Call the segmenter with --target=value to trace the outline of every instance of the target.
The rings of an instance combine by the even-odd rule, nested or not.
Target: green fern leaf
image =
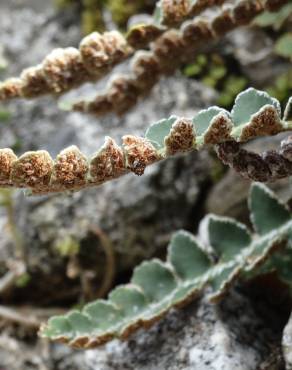
[[[292,225],[291,214],[276,198],[274,194],[264,186],[256,183],[252,186],[249,202],[252,214],[252,219],[258,235],[251,235],[247,228],[233,219],[211,215],[207,216],[202,222],[207,237],[208,245],[203,245],[198,239],[188,232],[179,230],[172,238],[168,248],[167,262],[163,262],[156,259],[144,262],[135,269],[130,284],[115,288],[109,295],[108,300],[98,300],[85,306],[81,311],[74,311],[64,316],[54,317],[49,320],[48,324],[41,328],[41,336],[65,343],[77,348],[92,348],[102,344],[114,338],[126,339],[131,333],[141,327],[147,328],[166,314],[173,307],[179,307],[194,299],[204,291],[204,287],[208,284],[212,291],[209,296],[210,301],[215,302],[222,298],[231,285],[239,278],[245,279],[261,272],[261,268],[267,261],[271,264],[273,269],[278,269],[280,278],[287,282],[292,282],[292,276],[287,269],[287,260],[290,264],[292,256],[289,248],[282,253],[275,254],[283,245],[292,245]]]
[[[172,126],[177,119],[179,117],[172,115],[167,119],[163,119],[151,125],[147,130],[145,134],[145,136],[155,147],[158,150],[164,147],[164,141],[165,137],[167,137],[172,127]]]
[[[255,183],[251,189],[249,200],[249,206],[251,214],[251,220],[253,224],[254,228],[258,234],[262,235],[279,228],[291,219],[291,215],[289,211],[284,204],[280,202],[273,192],[266,187],[259,183]]]
[[[250,122],[252,116],[260,111],[263,107],[267,105],[275,107],[280,117],[281,114],[281,109],[280,104],[277,99],[270,97],[267,93],[259,91],[253,88],[249,88],[238,95],[236,99],[233,107],[231,113],[232,119],[235,126],[239,126],[246,123]]]

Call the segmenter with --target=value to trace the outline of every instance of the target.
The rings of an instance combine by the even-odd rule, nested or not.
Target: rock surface
[[[290,318],[285,328],[283,333],[282,344],[284,359],[285,357],[286,370],[291,370],[292,368],[292,316],[290,316]]]

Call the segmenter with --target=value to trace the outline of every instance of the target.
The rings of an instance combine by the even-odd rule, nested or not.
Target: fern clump
[[[117,287],[109,295],[107,300],[99,300],[88,304],[80,311],[75,310],[64,316],[59,316],[51,318],[48,323],[41,328],[41,336],[65,343],[78,348],[92,348],[102,344],[114,338],[126,339],[132,333],[142,327],[147,328],[160,319],[173,307],[180,307],[199,296],[207,285],[211,288],[210,301],[215,303],[223,297],[230,287],[238,278],[247,279],[255,274],[260,273],[263,265],[268,261],[273,269],[279,268],[281,278],[283,274],[283,266],[281,262],[281,253],[277,255],[274,264],[272,257],[276,251],[290,250],[292,246],[292,223],[291,212],[276,197],[267,187],[258,183],[254,183],[250,191],[249,204],[252,222],[256,233],[252,235],[247,227],[231,218],[208,215],[202,222],[200,228],[205,231],[204,245],[199,239],[188,232],[182,230],[175,233],[172,238],[168,247],[167,261],[163,262],[156,259],[144,262],[135,269],[129,284]]]

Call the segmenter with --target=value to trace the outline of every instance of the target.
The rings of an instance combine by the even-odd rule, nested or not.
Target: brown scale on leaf
[[[273,12],[275,12],[279,10],[283,5],[283,0],[266,0],[265,7],[268,11]]]
[[[238,154],[233,160],[232,166],[236,172],[239,172],[243,177],[248,178],[254,179],[254,181],[267,182],[271,176],[271,173],[268,166],[259,154],[251,152],[245,150],[241,150]]]
[[[153,86],[159,78],[160,70],[159,62],[157,58],[150,52],[140,52],[140,54],[137,54],[137,59],[133,61],[133,72],[137,81],[137,85],[141,88],[147,90]]]
[[[256,15],[260,14],[263,9],[263,5],[261,0],[246,0],[240,2],[236,4],[233,10],[233,16],[235,21],[237,25],[245,25],[249,23],[251,19],[253,19]]]
[[[135,80],[136,79],[128,78],[125,76],[121,76],[113,80],[108,91],[107,98],[113,109],[118,115],[123,113],[136,104],[139,93],[139,89]]]
[[[165,139],[166,155],[173,155],[177,153],[186,152],[192,149],[194,145],[195,137],[192,121],[188,119],[182,118],[178,118],[172,126],[169,135]]]
[[[186,18],[187,17],[190,10],[190,4],[189,0],[161,0],[161,5],[163,17],[162,22],[162,24],[173,27],[178,25],[182,23]]]
[[[213,6],[219,6],[224,4],[226,0],[197,0],[193,2],[193,5],[191,5],[190,13],[194,16],[209,8]]]
[[[125,59],[132,51],[123,36],[115,30],[101,35],[94,33],[86,37],[80,44],[80,50],[71,47],[63,49],[55,49],[47,56],[42,63],[34,67],[29,68],[23,71],[20,78],[7,80],[0,85],[0,100],[5,100],[20,97],[30,98],[50,93],[58,95],[89,81],[93,81],[103,76],[117,63]]]
[[[105,32],[104,34],[100,34],[97,32],[92,33],[83,39],[80,44],[80,53],[84,64],[86,68],[90,73],[90,74],[99,76],[106,73],[108,65],[114,65],[119,62],[123,60],[130,54],[131,50],[127,44],[126,39],[119,32],[115,31]]]
[[[264,152],[262,156],[263,160],[268,164],[271,174],[271,177],[277,179],[285,178],[289,176],[292,172],[292,160],[291,162],[287,159],[282,156],[281,154],[274,150],[269,150],[271,151]]]
[[[91,113],[95,115],[103,115],[113,110],[113,105],[109,100],[108,96],[106,95],[97,95],[95,99],[88,102],[86,101],[82,101],[74,103],[72,107],[72,110],[82,112],[86,112]]]
[[[207,144],[212,144],[212,145],[232,139],[231,138],[231,132],[233,127],[233,123],[227,115],[223,113],[221,113],[214,117],[212,121],[210,126],[204,135],[204,143]]]
[[[183,52],[184,45],[179,33],[177,30],[170,30],[165,33],[157,40],[153,46],[153,53],[155,57],[159,60],[160,69],[165,73],[171,73],[176,67],[179,62],[180,56]]]
[[[2,83],[0,83],[0,101],[3,100],[7,100],[20,97],[21,96],[21,92],[22,82],[20,78],[11,78]]]
[[[215,36],[213,31],[208,21],[203,19],[195,19],[195,21],[190,22],[183,26],[182,31],[182,36],[184,43],[188,45],[186,46],[190,46],[194,47],[196,44],[200,44],[207,40],[213,39]]]
[[[104,145],[101,149],[92,159],[90,163],[90,171],[89,169],[90,177],[90,182],[98,184],[111,179],[116,178],[127,172],[125,166],[125,162],[123,150],[119,147],[113,139],[109,137],[107,137]]]
[[[143,49],[147,47],[148,47],[149,43],[153,41],[159,37],[165,31],[162,29],[157,27],[157,26],[149,24],[138,26],[137,26],[131,29],[127,37],[128,44],[134,48],[137,49]]]
[[[222,35],[234,27],[230,18],[226,15],[220,14],[224,9],[219,11],[219,16],[212,21],[198,18],[191,22],[182,26],[176,38],[168,36],[175,31],[151,24],[133,27],[126,38],[114,31],[109,32],[102,35],[96,34],[81,42],[80,50],[69,48],[55,51],[49,55],[41,65],[42,71],[30,71],[23,82],[22,78],[8,80],[0,85],[0,100],[4,100],[19,97],[34,97],[38,95],[49,93],[58,95],[85,82],[95,81],[103,76],[111,70],[113,66],[122,61],[134,52],[131,45],[138,44],[143,48],[151,41],[155,41],[151,47],[152,51],[158,59],[161,68],[159,75],[173,73],[181,62],[186,62],[193,57],[197,47]],[[251,20],[261,11],[265,8],[274,11],[289,1],[287,0],[239,0],[234,6],[235,11],[231,10],[237,19],[236,26]],[[215,5],[221,5],[226,0],[199,0],[192,4],[185,18],[190,18],[194,12],[198,12]],[[185,13],[186,0],[165,0],[166,7],[172,3],[176,7],[182,7],[182,14]],[[154,80],[147,84],[136,93],[141,96],[146,95],[153,84]],[[88,104],[82,105],[77,105],[72,109],[82,110],[89,106]],[[103,114],[109,111],[97,108],[98,114]],[[129,109],[135,102],[130,98]],[[127,101],[125,92],[122,101]],[[114,104],[107,109],[114,110]],[[123,112],[127,110],[126,106],[120,111]],[[130,80],[134,76],[132,72]],[[97,65],[100,66],[97,71]],[[82,56],[81,48],[84,56]]]
[[[123,136],[123,144],[126,155],[127,161],[127,167],[134,173],[139,176],[143,175],[145,170],[146,166],[151,164],[155,162],[160,159],[160,157],[156,150],[150,142],[143,138],[131,135]]]
[[[219,158],[221,159],[223,163],[228,165],[241,175],[254,181],[268,182],[287,177],[292,175],[292,137],[288,137],[286,140],[282,141],[280,150],[270,150],[260,154],[248,151],[240,148],[240,144],[234,141],[223,143],[216,145],[215,149]]]
[[[240,137],[240,141],[246,141],[251,139],[260,135],[262,136],[267,135],[274,135],[282,131],[283,129],[280,118],[279,119],[279,114],[274,106],[266,105],[268,106],[263,107],[260,111],[252,116],[250,122],[242,130]]]
[[[240,144],[235,141],[231,140],[233,141],[228,141],[215,146],[215,149],[217,154],[221,161],[225,164],[229,164],[235,156],[239,153],[240,149]]]
[[[254,4],[258,4],[257,0],[241,0],[227,11],[223,9],[219,11],[219,15],[212,20],[197,17],[192,21],[186,23],[178,30],[171,29],[166,31],[151,45],[151,49],[149,53],[149,60],[151,55],[157,60],[159,67],[159,71],[155,75],[155,79],[143,80],[140,75],[135,73],[133,63],[130,73],[124,76],[123,82],[120,76],[113,76],[113,81],[117,80],[117,87],[113,89],[111,87],[104,93],[93,99],[92,102],[102,96],[103,101],[107,103],[108,110],[102,109],[94,102],[95,110],[89,109],[90,105],[89,102],[80,106],[88,112],[101,115],[112,111],[119,114],[123,114],[135,105],[139,97],[146,96],[154,85],[162,75],[170,75],[177,69],[180,64],[192,60],[199,47],[204,45],[238,26],[238,24],[233,24],[233,12],[234,6],[238,6],[243,2],[245,3],[244,7],[249,10],[251,19],[256,16],[256,12],[250,11],[250,9],[254,9]],[[80,105],[76,104],[73,108],[79,110]],[[212,5],[220,3],[220,0],[213,2],[212,0]],[[281,0],[283,5],[288,0]],[[220,23],[224,29],[220,30]],[[264,5],[266,0],[261,0]],[[149,62],[145,60],[145,66]],[[117,96],[120,92],[121,97]],[[103,103],[103,107],[107,106]],[[251,5],[248,5],[250,1]]]
[[[192,15],[196,15],[206,9],[216,4],[216,0],[196,0],[196,2],[195,0],[191,6],[191,10],[190,10]]]
[[[13,162],[17,160],[17,157],[12,150],[7,148],[8,149],[1,149],[0,152],[0,184],[3,185],[9,185],[10,181],[10,176]]]
[[[42,66],[44,75],[47,82],[51,89],[57,94],[64,92],[89,80],[90,76],[88,72],[85,68],[81,58],[80,53],[77,49],[73,48],[68,48],[64,49],[56,49],[49,55],[45,59]]]
[[[217,36],[221,36],[232,30],[236,27],[236,24],[232,15],[231,7],[227,9],[224,9],[220,14],[213,19],[212,23],[212,27],[215,32]]]
[[[80,151],[76,146],[72,146],[62,151],[57,157],[55,163],[52,177],[51,182],[53,186],[58,186],[66,188],[72,188],[84,185],[86,182],[86,177],[88,170],[88,163],[86,158]]]
[[[19,78],[22,80],[21,91],[21,96],[27,98],[31,98],[35,97],[52,92],[52,90],[49,85],[44,75],[42,65],[37,65],[39,66],[29,68],[24,70]]]
[[[53,167],[53,161],[49,153],[43,150],[33,152],[28,152],[24,154],[12,163],[11,177],[11,181],[15,184],[20,187],[28,187],[41,189],[49,184],[50,179]]]

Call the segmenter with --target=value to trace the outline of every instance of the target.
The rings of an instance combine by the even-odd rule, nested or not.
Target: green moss
[[[230,61],[218,54],[212,54],[208,56],[201,54],[196,57],[194,62],[184,67],[183,72],[187,77],[192,77],[196,78],[206,85],[220,92],[218,99],[216,103],[221,106],[227,108],[233,103],[235,96],[247,86],[247,79],[240,75],[240,71],[235,70],[234,72],[229,73],[230,67],[229,69],[228,64],[233,64],[233,60]]]
[[[119,27],[124,28],[126,27],[128,19],[132,16],[136,14],[140,13],[146,10],[147,8],[147,1],[143,0],[108,0],[107,2],[107,6],[110,11],[111,11],[113,20]]]
[[[5,109],[1,109],[0,107],[0,123],[6,123],[10,120],[11,116],[11,113]]]
[[[226,168],[220,160],[218,160],[217,156],[214,155],[214,153],[212,153],[213,159],[212,166],[210,172],[210,176],[213,183],[216,183],[220,181],[223,177],[226,172],[227,169]]]
[[[101,12],[97,10],[85,9],[84,9],[81,15],[81,17],[82,33],[86,35],[92,32],[97,30],[97,31],[101,32],[105,30],[105,27]]]
[[[74,0],[54,0],[54,4],[57,8],[62,9],[75,3],[77,2]]]
[[[10,189],[3,188],[1,189],[0,190],[0,207],[7,207],[11,205],[12,203],[12,192],[14,192]]]
[[[5,56],[4,53],[3,49],[2,48],[0,44],[0,72],[5,70],[6,69],[8,65],[8,61]]]
[[[106,8],[111,12],[113,21],[117,24],[118,27],[122,29],[126,27],[128,19],[135,14],[143,12],[152,12],[155,4],[155,0],[54,0],[55,6],[59,9],[65,9],[70,6],[78,5],[80,9],[81,24],[84,35],[96,31],[105,31],[105,25],[103,17],[103,12]]]
[[[224,107],[228,107],[233,103],[235,96],[239,93],[247,86],[247,82],[248,82],[246,78],[238,76],[230,75],[224,81],[223,85],[222,90],[217,101],[217,104]]]
[[[68,235],[62,239],[57,242],[55,246],[56,251],[63,257],[73,256],[74,255],[78,254],[79,250],[80,250],[80,246],[79,242],[72,237]]]
[[[267,87],[266,86],[266,91],[273,96],[283,103],[287,101],[292,92],[292,69],[291,67],[288,71],[282,74],[277,77],[274,84]]]
[[[292,32],[288,32],[284,34],[283,34],[277,41],[275,45],[275,53],[285,58],[292,60]]]
[[[19,288],[23,288],[27,286],[31,280],[31,276],[27,273],[25,273],[21,275],[16,279],[15,286]]]
[[[283,25],[289,18],[291,16],[292,10],[292,3],[289,3],[282,7],[281,8],[278,12],[269,12],[267,11],[263,13],[257,17],[256,18],[254,22],[257,25],[263,27],[271,27],[276,30],[279,30]]]

